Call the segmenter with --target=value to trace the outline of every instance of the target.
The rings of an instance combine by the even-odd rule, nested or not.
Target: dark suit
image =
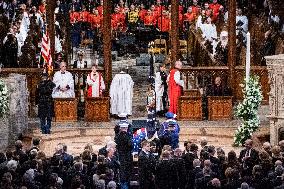
[[[171,160],[173,164],[173,165],[176,169],[177,170],[177,174],[178,178],[176,188],[183,189],[186,187],[187,181],[187,174],[185,166],[185,162],[184,159],[175,157]]]
[[[157,164],[156,171],[156,179],[155,177],[156,185],[157,189],[172,189],[176,188],[177,184],[177,179],[178,181],[177,174],[176,166],[175,168],[174,165],[170,160],[162,160]]]
[[[75,60],[77,61],[74,61],[73,68],[78,68],[79,63],[80,65],[79,60]],[[81,60],[84,62],[84,68],[87,68],[87,61],[85,61]]]
[[[221,86],[218,86],[214,84],[215,85],[210,85],[207,90],[206,92],[206,96],[230,96],[231,94],[230,89],[228,87],[220,85]]]
[[[155,158],[151,153],[147,154],[142,150],[139,154],[138,159],[139,181],[140,189],[148,189],[154,186],[153,177],[155,171],[155,167],[156,161],[155,163]]]
[[[244,174],[248,175],[246,174],[249,174],[250,176],[254,165],[258,164],[259,160],[259,158],[258,151],[254,149],[252,149],[250,150],[248,158],[244,161],[243,162],[243,158],[247,156],[247,149],[243,149],[240,153],[239,157],[239,161],[241,162],[244,169]]]

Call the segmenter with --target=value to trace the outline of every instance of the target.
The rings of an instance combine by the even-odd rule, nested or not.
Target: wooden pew
[[[232,102],[232,96],[208,96],[208,120],[228,120],[232,119],[232,107],[233,109]]]
[[[202,120],[202,98],[200,94],[199,90],[195,89],[193,90],[185,90],[184,92],[184,96],[182,96],[179,98],[178,109],[178,119],[181,120],[193,120],[195,121]]]
[[[69,121],[74,122],[72,121],[77,121],[77,108],[78,100],[75,98],[56,98],[54,99],[54,103],[55,121],[58,122]]]
[[[87,99],[86,97],[85,108],[85,121],[90,122],[106,122],[110,121],[110,112],[109,114],[110,106],[110,98],[108,97],[88,97]]]

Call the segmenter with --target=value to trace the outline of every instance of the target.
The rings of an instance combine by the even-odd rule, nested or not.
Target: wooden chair
[[[179,51],[181,54],[187,54],[187,41],[185,40],[179,40],[180,44]]]
[[[106,122],[110,121],[110,112],[109,114],[110,106],[110,98],[108,97],[88,97],[86,98],[85,107],[85,121],[90,122]]]
[[[232,118],[232,107],[233,109],[232,102],[232,96],[208,96],[208,120],[231,120]]]
[[[154,53],[161,54],[165,54],[165,55],[167,54],[167,50],[166,41],[165,39],[155,39],[154,43],[154,47],[155,51]]]
[[[68,121],[72,122],[77,121],[77,108],[78,100],[75,98],[56,98],[55,100],[54,98],[54,103],[55,121],[57,122],[61,122]]]

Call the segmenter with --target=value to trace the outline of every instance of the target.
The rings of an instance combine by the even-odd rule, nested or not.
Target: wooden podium
[[[187,91],[183,91],[186,96],[182,96],[179,98],[178,107],[178,119],[181,120],[193,120],[195,121],[202,120],[202,98],[198,90],[191,90]]]
[[[232,119],[232,96],[208,96],[208,120],[228,120]]]
[[[77,121],[77,106],[78,102],[76,98],[55,98],[54,100],[54,104],[55,120],[56,122],[69,121]]]
[[[87,99],[86,97],[85,108],[85,121],[90,122],[106,122],[110,121],[110,112],[109,114],[110,106],[110,98],[108,97],[88,97]]]

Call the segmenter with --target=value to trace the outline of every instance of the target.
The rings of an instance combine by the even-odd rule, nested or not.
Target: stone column
[[[266,59],[269,78],[270,90],[271,88],[269,95],[269,103],[270,115],[268,115],[268,117],[270,121],[270,141],[272,145],[274,145],[278,144],[279,140],[279,134],[280,129],[284,129],[284,54],[280,54],[282,55],[267,56]]]
[[[26,76],[18,74],[11,74],[6,78],[2,78],[7,86],[9,95],[9,110],[7,116],[2,121],[0,118],[0,126],[1,130],[0,135],[0,150],[2,151],[6,149],[8,145],[13,143],[18,137],[28,126],[28,94]]]

